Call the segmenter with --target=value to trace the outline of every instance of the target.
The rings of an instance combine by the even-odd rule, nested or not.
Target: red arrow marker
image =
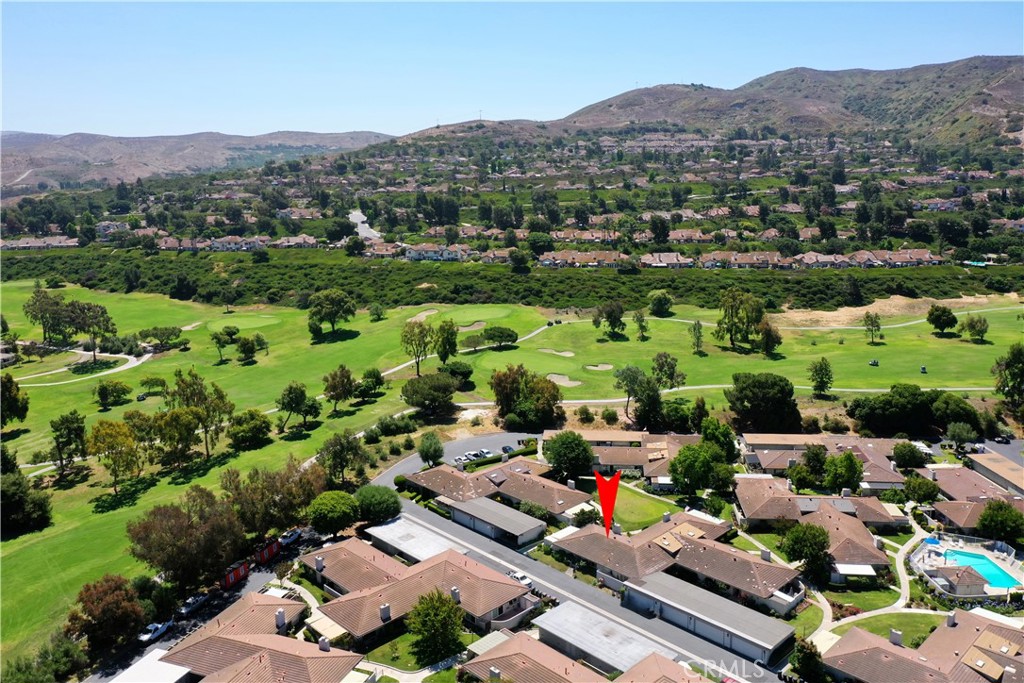
[[[595,470],[594,472],[598,490],[598,494],[602,511],[606,533],[606,537],[610,536],[616,498],[620,479],[621,471],[616,471],[614,475],[609,479],[605,479]]]

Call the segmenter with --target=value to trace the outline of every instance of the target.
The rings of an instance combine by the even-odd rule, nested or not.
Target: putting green
[[[232,325],[242,330],[276,325],[281,322],[281,319],[275,316],[267,315],[251,316],[226,316],[221,320],[212,321],[207,324],[207,328],[211,331],[220,331],[226,326]]]

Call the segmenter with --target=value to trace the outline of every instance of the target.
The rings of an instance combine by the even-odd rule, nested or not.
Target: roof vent
[[[284,608],[277,608],[275,615],[275,620],[276,626],[278,630],[282,629],[285,625],[286,621]]]
[[[497,668],[493,666],[489,668],[489,679],[492,681],[497,681],[501,679],[501,671]]]
[[[391,617],[391,609],[389,603],[385,603],[380,606],[379,610],[380,618],[382,622],[386,622],[390,621]]]
[[[450,590],[451,596],[455,603],[460,603],[461,601],[460,589],[456,586],[452,586]]]
[[[574,490],[576,489],[576,485],[574,480],[571,479],[567,481],[567,485],[570,490]]]
[[[321,556],[315,556],[315,566],[317,572],[323,572],[324,568],[324,558]]]
[[[663,522],[667,522],[671,521],[671,516],[670,512],[666,511],[663,512],[662,520]]]
[[[320,650],[325,652],[329,652],[331,648],[330,646],[330,642],[325,636],[321,636],[318,640],[318,645]]]

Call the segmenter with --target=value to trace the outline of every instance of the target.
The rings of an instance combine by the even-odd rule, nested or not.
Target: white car
[[[456,464],[462,464],[470,461],[466,456],[456,456],[453,462]]]
[[[186,599],[183,604],[178,610],[179,615],[183,616],[187,616],[198,609],[201,606],[209,599],[209,595],[205,593],[198,593]]]
[[[493,454],[490,450],[482,448],[479,452],[481,458],[487,458],[492,456]]]
[[[138,637],[138,642],[147,643],[153,642],[160,638],[167,630],[172,622],[166,622],[162,623],[150,623]]]
[[[464,457],[469,461],[474,460],[481,456],[479,452],[473,451],[469,451],[464,453]]]
[[[528,587],[532,587],[532,580],[525,574],[518,571],[512,570],[506,573],[509,577],[514,579],[519,582],[523,585]]]
[[[287,546],[298,540],[302,535],[302,531],[298,527],[290,530],[278,538],[280,542],[283,546]]]

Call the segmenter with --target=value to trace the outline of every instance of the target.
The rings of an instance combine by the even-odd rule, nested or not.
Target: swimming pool
[[[944,552],[944,557],[954,562],[959,566],[972,566],[988,583],[992,588],[1012,588],[1018,586],[1021,582],[1010,574],[991,559],[983,555],[962,551],[949,549]]]

